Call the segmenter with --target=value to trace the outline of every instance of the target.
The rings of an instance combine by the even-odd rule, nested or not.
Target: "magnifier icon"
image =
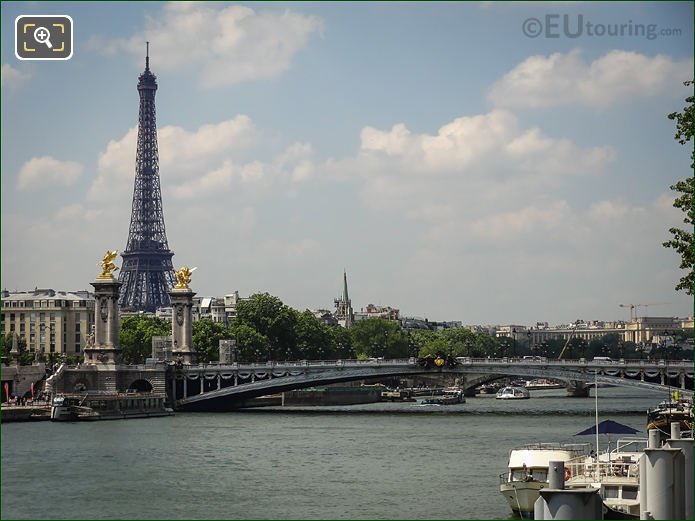
[[[53,47],[50,41],[50,33],[45,27],[39,26],[41,27],[36,28],[34,32],[34,38],[38,43],[42,43],[46,45],[50,49]]]

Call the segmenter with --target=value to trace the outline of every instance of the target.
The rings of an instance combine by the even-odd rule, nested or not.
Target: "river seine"
[[[501,401],[488,394],[467,399],[465,404],[446,406],[418,406],[412,403],[379,403],[355,406],[257,409],[234,413],[180,413],[170,418],[84,423],[13,423],[1,425],[1,518],[7,519],[512,519],[511,512],[498,489],[498,475],[506,470],[508,452],[517,445],[539,441],[594,442],[594,436],[573,436],[594,423],[594,398],[566,398],[564,390],[531,391],[531,400]],[[599,420],[612,419],[639,429],[646,436],[646,412],[668,394],[616,387],[599,389]],[[602,435],[602,449],[610,441]]]

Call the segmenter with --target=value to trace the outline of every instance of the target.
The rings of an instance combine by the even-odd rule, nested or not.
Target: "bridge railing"
[[[456,357],[458,364],[465,366],[478,365],[527,366],[561,366],[615,368],[634,368],[657,367],[686,368],[693,367],[691,362],[676,360],[621,360],[551,359],[547,358],[535,359],[528,359],[508,357],[492,358],[466,357]],[[412,366],[417,364],[418,359],[414,357],[399,359],[392,359],[374,358],[363,360],[351,359],[321,360],[274,361],[250,363],[227,363],[213,362],[187,366],[191,370],[211,370],[223,367],[233,369],[252,369],[316,367]]]

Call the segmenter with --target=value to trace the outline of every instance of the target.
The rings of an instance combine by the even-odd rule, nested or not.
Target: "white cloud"
[[[75,223],[92,222],[104,216],[104,210],[100,209],[89,209],[78,203],[74,203],[60,208],[56,213],[54,217],[56,221],[67,223]]]
[[[290,184],[304,182],[312,178],[315,173],[315,167],[311,159],[313,152],[311,145],[306,143],[295,143],[288,147],[274,159],[270,161],[264,161],[256,160],[244,163],[236,160],[230,156],[220,164],[198,178],[188,180],[172,188],[171,192],[174,198],[188,200],[217,195],[227,192],[233,189],[242,189],[246,195],[255,194],[268,189],[272,186],[276,188],[286,187]],[[193,171],[206,172],[200,167]],[[285,193],[295,193],[291,190]]]
[[[538,233],[546,235],[551,231],[562,229],[573,220],[572,213],[566,201],[556,201],[547,205],[537,206],[528,206],[515,211],[507,212],[490,212],[482,218],[474,220],[469,227],[472,232],[490,239],[502,239],[521,234]]]
[[[77,162],[69,161],[61,161],[48,156],[33,158],[26,162],[21,168],[18,176],[17,187],[20,190],[33,190],[42,188],[59,187],[64,187],[72,185],[80,176],[83,170],[83,166]]]
[[[630,208],[625,202],[621,201],[602,200],[592,204],[589,209],[588,214],[592,219],[604,220],[602,219],[611,220],[616,220],[624,218],[630,212]]]
[[[209,176],[225,179],[224,170],[228,168],[233,156],[256,141],[256,132],[252,121],[246,115],[239,115],[234,118],[215,124],[206,124],[191,132],[176,126],[166,126],[158,130],[159,170],[165,189],[171,188],[176,192],[180,190],[176,187],[210,183],[204,179]],[[101,201],[110,200],[115,197],[128,197],[132,192],[136,166],[137,127],[133,127],[119,140],[111,140],[98,160],[98,176],[89,189],[88,196],[89,201]]]
[[[106,45],[107,52],[116,52],[123,49],[139,57],[144,55],[143,41],[151,41],[151,57],[153,69],[166,70],[188,67],[193,63],[200,67],[201,83],[207,87],[217,87],[253,80],[273,78],[288,70],[295,54],[306,46],[309,36],[322,29],[322,21],[314,16],[306,16],[287,9],[283,11],[256,11],[249,7],[236,5],[220,8],[195,2],[174,2],[164,6],[161,15],[157,17],[148,17],[145,31],[127,40],[115,40]]]
[[[365,178],[363,193],[365,202],[373,209],[398,211],[405,220],[426,222],[436,226],[435,234],[447,235],[441,230],[470,229],[473,222],[479,222],[474,233],[479,234],[481,218],[493,212],[497,216],[502,208],[511,213],[510,219],[526,223],[521,229],[533,228],[546,214],[551,221],[555,217],[544,210],[553,206],[547,199],[557,194],[564,199],[557,189],[566,188],[573,178],[601,175],[614,159],[614,151],[608,146],[581,148],[568,139],[545,136],[539,128],[521,129],[517,117],[505,110],[497,109],[486,114],[457,118],[441,127],[436,134],[420,134],[411,132],[404,124],[396,124],[388,132],[366,127],[361,131],[362,147],[355,157],[339,161],[327,162],[319,167],[327,177]],[[504,227],[500,221],[490,221],[490,227],[504,229],[512,235],[514,227]],[[533,215],[535,205],[542,205],[544,209]]]
[[[579,50],[574,50],[566,54],[558,53],[547,56],[538,55],[529,57],[493,84],[487,96],[496,106],[516,108],[535,108],[577,104],[585,106],[605,107],[615,103],[627,102],[635,98],[653,96],[667,92],[675,92],[685,80],[692,77],[693,59],[674,62],[670,56],[658,55],[651,57],[631,51],[613,50],[589,64],[584,61]]]
[[[517,123],[516,118],[508,111],[496,110],[487,114],[457,118],[441,127],[437,135],[413,134],[402,123],[395,125],[387,133],[367,126],[361,131],[362,151],[367,155],[374,153],[385,157],[398,158],[402,165],[407,165],[419,171],[433,174],[446,172],[455,169],[465,168],[478,158],[491,151],[495,145],[506,142],[516,133]]]
[[[31,73],[23,72],[14,68],[10,64],[4,63],[1,68],[0,85],[3,88],[13,89],[19,86],[31,77]]]

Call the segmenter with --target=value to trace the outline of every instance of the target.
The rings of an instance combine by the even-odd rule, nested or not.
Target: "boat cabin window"
[[[533,477],[535,480],[542,481],[547,481],[547,470],[545,469],[533,469],[532,471]]]
[[[637,487],[633,487],[625,486],[624,488],[623,486],[622,497],[624,499],[630,499],[632,500],[637,499],[638,495],[638,489]]]
[[[524,481],[526,474],[527,474],[525,470],[521,469],[512,469],[512,481]]]
[[[619,487],[615,486],[606,486],[604,492],[604,499],[611,498],[618,498],[619,496],[618,491],[619,493]]]

